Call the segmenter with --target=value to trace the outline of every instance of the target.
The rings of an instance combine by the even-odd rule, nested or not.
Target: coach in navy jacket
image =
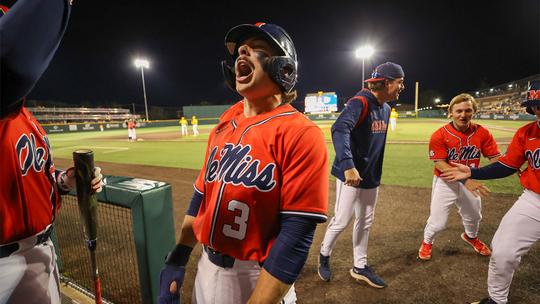
[[[354,213],[355,219],[353,234],[353,242],[354,264],[350,272],[353,278],[367,282],[371,287],[382,288],[386,286],[385,282],[373,272],[367,263],[367,248],[369,231],[374,218],[374,212],[381,178],[384,150],[386,139],[388,122],[391,109],[387,102],[397,100],[399,94],[404,88],[404,73],[402,67],[394,63],[388,62],[378,66],[370,79],[366,80],[368,88],[360,91],[348,101],[344,109],[332,127],[332,136],[335,153],[335,158],[331,172],[336,178],[336,196],[335,215],[330,221],[321,247],[318,272],[321,279],[328,282],[331,278],[331,273],[329,261],[332,250],[339,235],[347,226]]]

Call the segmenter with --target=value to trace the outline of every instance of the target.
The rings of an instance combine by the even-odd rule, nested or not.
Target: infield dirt
[[[379,193],[378,204],[369,242],[368,262],[389,286],[381,290],[374,289],[362,283],[358,283],[348,274],[352,264],[352,249],[351,224],[341,235],[331,257],[332,281],[322,282],[317,275],[317,259],[326,224],[318,226],[307,262],[295,286],[299,303],[464,303],[481,299],[487,295],[487,272],[489,259],[477,254],[459,238],[463,229],[456,207],[452,210],[446,230],[439,235],[434,243],[432,260],[424,262],[417,259],[417,252],[422,238],[424,226],[429,214],[430,197],[431,189],[381,185]],[[197,170],[98,162],[104,175],[121,175],[168,182],[172,185],[174,206],[175,229],[178,236],[183,216],[193,193],[193,182],[198,174]],[[514,277],[510,293],[510,303],[540,303],[540,277],[537,272],[540,267],[540,245],[536,244],[524,258]],[[493,194],[483,201],[483,216],[479,236],[488,245],[502,217],[515,201],[518,196],[503,194]],[[197,262],[202,248],[197,245],[187,267],[186,278],[182,289],[183,303],[190,303]],[[334,214],[335,185],[332,180],[329,191],[329,218]],[[71,161],[66,159],[55,159],[56,168],[66,168],[71,166]]]

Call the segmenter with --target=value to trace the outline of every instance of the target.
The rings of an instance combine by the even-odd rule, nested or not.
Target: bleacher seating
[[[28,107],[27,109],[34,115],[36,119],[42,123],[58,123],[81,122],[97,122],[124,121],[131,118],[139,119],[141,115],[132,115],[129,109],[115,108],[89,108],[83,107],[73,108],[41,107]]]
[[[525,98],[528,84],[531,79],[538,78],[538,74],[515,82],[501,85],[488,89],[489,90],[478,91],[471,93],[476,99],[479,104],[479,109],[478,114],[498,114],[503,115],[526,114],[525,108],[521,107],[521,103]]]

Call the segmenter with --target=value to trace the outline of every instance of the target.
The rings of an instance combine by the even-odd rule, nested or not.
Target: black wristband
[[[165,264],[169,265],[178,266],[184,266],[186,265],[188,261],[193,248],[185,245],[179,244],[177,244],[175,248],[170,252],[168,254],[165,261]]]

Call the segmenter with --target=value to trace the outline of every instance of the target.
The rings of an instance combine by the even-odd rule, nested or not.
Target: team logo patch
[[[218,147],[216,146],[212,149],[207,164],[205,178],[206,182],[222,181],[227,184],[232,184],[236,186],[241,185],[248,188],[254,187],[263,192],[271,191],[275,187],[277,183],[274,177],[276,165],[275,163],[269,163],[261,169],[261,161],[253,158],[250,154],[251,149],[251,145],[236,145],[228,143],[218,152]],[[213,159],[217,156],[217,159]]]
[[[540,147],[533,151],[529,150],[527,150],[525,151],[525,155],[528,160],[529,164],[532,168],[536,170],[540,169]]]
[[[453,161],[467,160],[471,160],[480,159],[480,150],[474,145],[470,145],[472,146],[464,146],[460,148],[459,152],[457,152],[455,147],[451,149],[449,149],[448,154],[448,160]]]
[[[16,144],[16,149],[18,157],[19,163],[23,177],[27,174],[30,168],[32,168],[37,172],[41,172],[44,166],[48,160],[49,154],[46,152],[50,150],[50,145],[47,137],[45,135],[43,138],[47,147],[38,147],[36,141],[35,134],[26,135],[28,134],[23,134],[19,139]]]

